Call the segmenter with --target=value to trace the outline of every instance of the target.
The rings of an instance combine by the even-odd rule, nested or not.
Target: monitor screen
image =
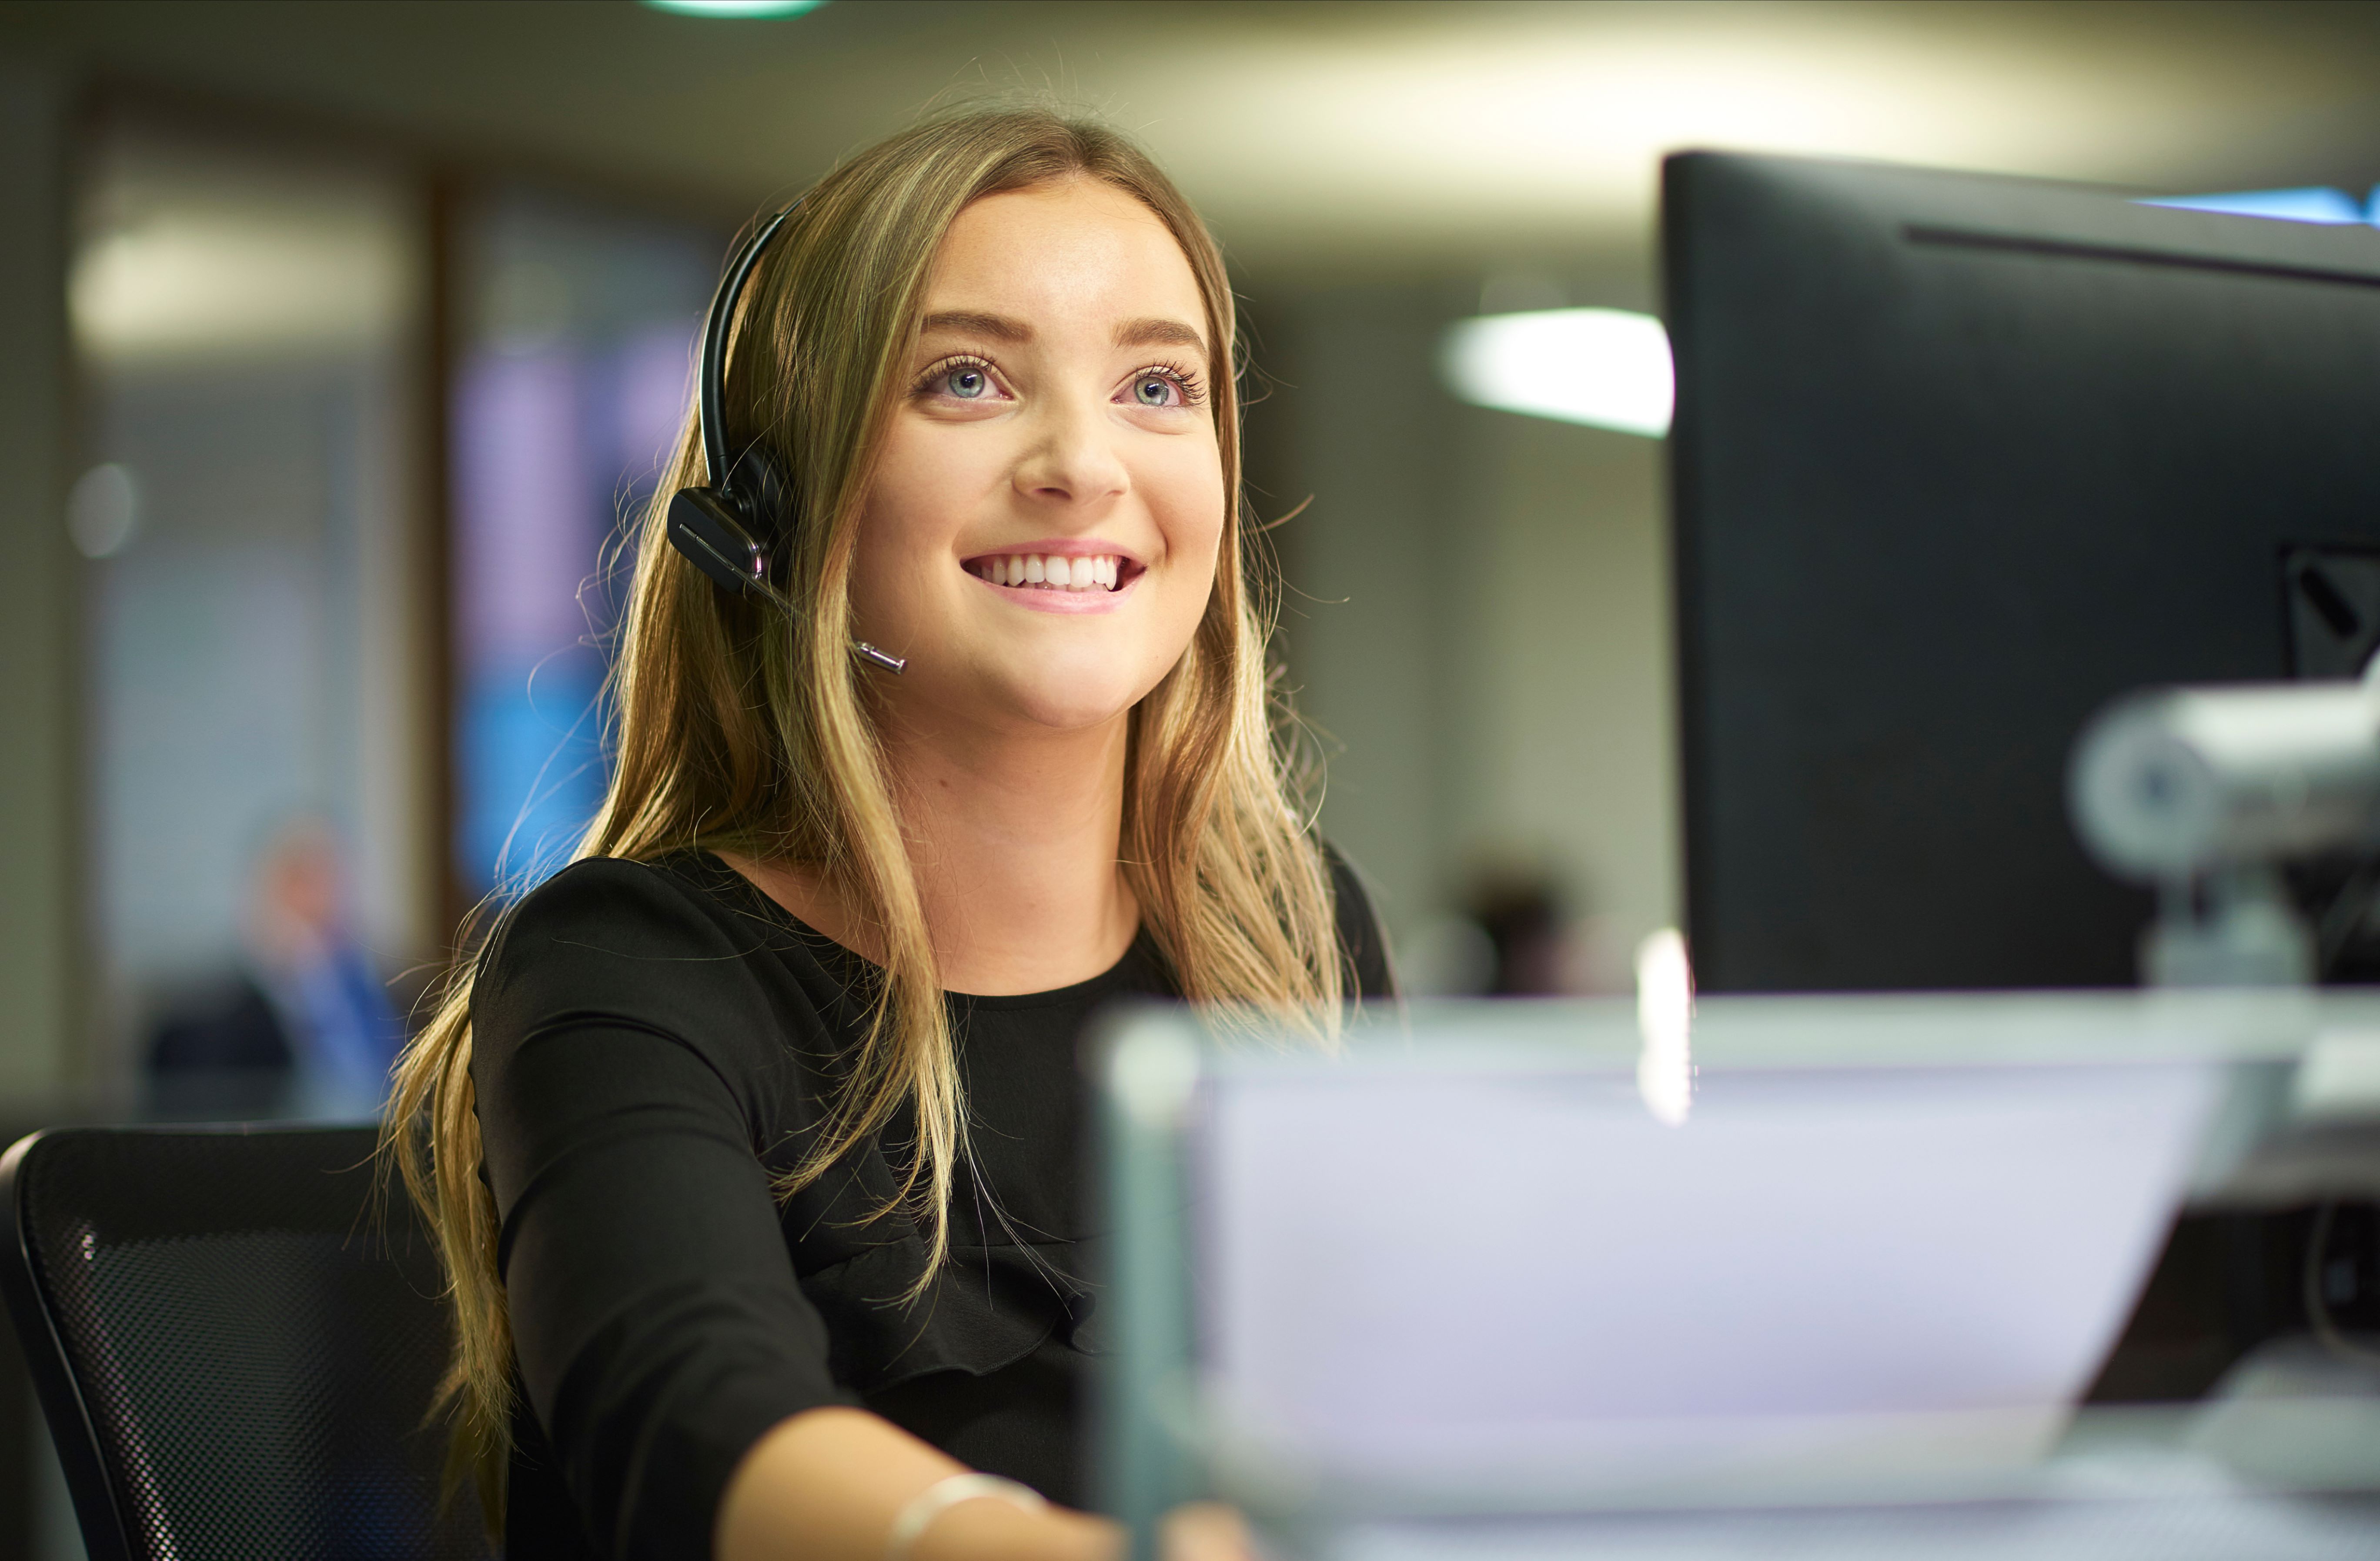
[[[2079,186],[1806,160],[1694,153],[1669,160],[1664,194],[1666,309],[1679,382],[1671,442],[1688,921],[1699,981],[1709,991],[1779,991],[2129,985],[2150,901],[2087,861],[2065,815],[2065,767],[2078,731],[2112,696],[2149,684],[2351,673],[2380,638],[2380,232],[2174,210]]]

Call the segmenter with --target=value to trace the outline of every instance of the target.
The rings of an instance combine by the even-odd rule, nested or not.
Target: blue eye
[[[945,377],[945,386],[949,394],[961,399],[978,399],[984,395],[989,387],[988,376],[979,369],[969,367],[961,367],[950,370]]]
[[[1171,381],[1157,375],[1142,378],[1135,385],[1135,397],[1143,405],[1162,406],[1170,404],[1170,398],[1174,387]]]

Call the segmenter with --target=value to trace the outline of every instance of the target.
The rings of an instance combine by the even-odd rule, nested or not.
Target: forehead
[[[1179,245],[1160,219],[1134,197],[1094,178],[1078,178],[978,199],[959,213],[938,251],[928,289],[927,310],[984,310],[1016,316],[1040,327],[1058,328],[1070,321],[1098,328],[1124,318],[1158,315],[1174,317],[1205,332],[1205,309],[1196,278]]]

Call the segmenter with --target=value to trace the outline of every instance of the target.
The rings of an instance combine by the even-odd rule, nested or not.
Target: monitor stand
[[[2141,959],[2143,983],[2151,986],[2185,987],[2297,986],[2312,983],[2316,974],[2314,941],[2310,926],[2292,902],[2276,868],[2258,865],[2226,869],[2194,882],[2168,884],[2159,890],[2157,917],[2143,936]]]

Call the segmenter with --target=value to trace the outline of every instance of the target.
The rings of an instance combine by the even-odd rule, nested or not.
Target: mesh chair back
[[[444,1434],[426,1422],[448,1347],[434,1248],[401,1193],[374,1200],[370,1129],[237,1128],[218,1129],[75,1129],[35,1133],[0,1158],[0,1277],[59,1452],[91,1561],[240,1561],[486,1558],[477,1501],[467,1489],[441,1511]]]

